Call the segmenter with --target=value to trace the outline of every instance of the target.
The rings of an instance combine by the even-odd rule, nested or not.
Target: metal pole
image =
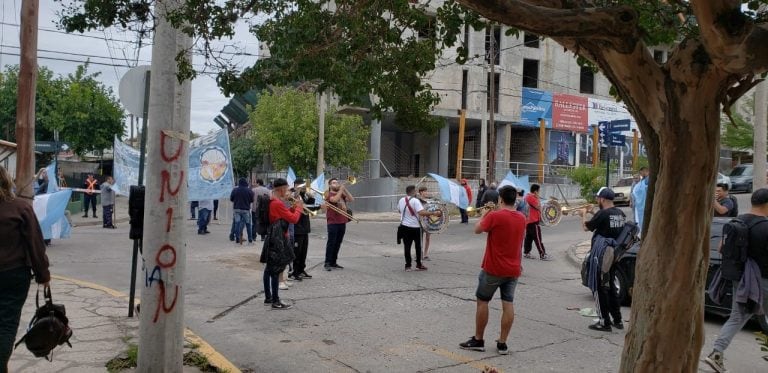
[[[23,0],[21,5],[20,52],[20,62],[17,97],[16,138],[17,145],[16,166],[16,194],[31,204],[34,195],[31,181],[35,178],[34,166],[35,160],[34,149],[35,127],[35,100],[36,94],[38,27],[39,5],[38,0]]]
[[[490,104],[489,113],[489,127],[488,156],[488,170],[486,180],[490,183],[495,181],[496,142],[496,130],[494,116],[496,107],[495,92],[495,71],[496,59],[495,36],[495,29],[492,22],[490,25],[490,43],[489,47],[490,51],[490,65],[489,88],[489,100]]]
[[[462,178],[462,161],[464,150],[464,138],[466,115],[466,109],[460,109],[459,112],[460,115],[459,120],[459,129],[458,136],[457,153],[456,176],[457,181]]]
[[[754,103],[754,114],[755,112],[753,141],[754,149],[754,157],[753,162],[754,166],[753,177],[753,190],[757,190],[766,186],[766,142],[768,135],[768,84],[762,82],[756,87]]]
[[[632,164],[634,172],[638,172],[639,170],[638,164],[639,160],[639,140],[638,133],[637,129],[632,129],[633,135],[633,146],[632,151],[633,159]]]
[[[606,187],[609,187],[610,173],[610,146],[608,143],[605,149],[606,151]]]
[[[543,185],[545,176],[544,175],[545,154],[546,128],[546,120],[543,118],[539,118],[540,131],[539,134],[539,183]]]
[[[319,108],[318,113],[319,116],[318,135],[317,163],[316,170],[317,177],[324,173],[325,164],[324,161],[324,153],[325,121],[326,106],[325,102],[326,98],[326,93],[321,92],[318,99],[319,103],[318,104]]]

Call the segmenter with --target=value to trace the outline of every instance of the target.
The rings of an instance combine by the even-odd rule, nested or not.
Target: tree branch
[[[554,1],[493,0],[489,1],[475,0],[458,0],[458,2],[475,11],[487,19],[549,37],[586,38],[608,41],[616,49],[627,53],[631,52],[639,39],[638,18],[634,9],[625,6],[598,8],[558,9],[540,5],[554,5]]]
[[[768,30],[765,25],[756,26],[751,18],[743,13],[741,9],[741,0],[698,0],[691,2],[693,12],[697,19],[701,36],[701,40],[715,65],[728,72],[736,74],[762,73],[768,70],[768,51],[765,47],[765,42],[768,38]]]

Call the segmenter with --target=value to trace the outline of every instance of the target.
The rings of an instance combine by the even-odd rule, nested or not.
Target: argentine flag
[[[289,188],[293,188],[296,177],[294,170],[289,166],[288,169],[286,180],[287,180]]]
[[[65,211],[72,192],[71,190],[67,189],[51,193],[34,196],[33,209],[40,224],[44,239],[52,239],[69,238],[70,234],[71,228],[65,216]]]
[[[518,177],[511,172],[513,171],[508,171],[508,172],[504,179],[499,183],[498,188],[508,185],[515,187],[519,192],[521,188],[527,193],[531,192],[530,191],[529,175],[525,175]]]
[[[48,180],[48,185],[46,193],[53,193],[58,191],[59,189],[57,182],[58,178],[56,174],[56,162],[50,164],[50,165],[46,167],[46,172]]]
[[[319,193],[324,192],[325,186],[325,179],[324,174],[321,173],[319,176],[310,183],[310,187],[315,190],[315,192]]]
[[[469,205],[468,197],[464,187],[448,179],[436,174],[428,173],[428,175],[437,181],[439,188],[442,200],[452,203],[462,209],[466,209]]]

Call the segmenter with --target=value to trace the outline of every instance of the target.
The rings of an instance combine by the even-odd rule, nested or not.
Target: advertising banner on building
[[[587,108],[588,102],[588,98],[584,96],[579,96],[563,94],[553,94],[552,124],[552,128],[558,130],[578,132],[587,132],[588,124],[588,112]]]
[[[547,122],[547,128],[552,128],[552,93],[548,91],[524,87],[522,90],[521,115],[521,124],[528,126],[539,126],[539,118],[544,118]]]
[[[631,137],[632,135],[631,129],[637,129],[637,125],[623,103],[607,100],[588,98],[588,119],[589,126],[597,125],[600,121],[611,121],[627,119],[631,120],[630,131],[623,131],[619,133]]]
[[[575,165],[575,156],[576,150],[575,137],[571,132],[559,131],[553,131],[555,130],[549,132],[549,137],[548,158],[549,164],[556,165],[572,166]]]

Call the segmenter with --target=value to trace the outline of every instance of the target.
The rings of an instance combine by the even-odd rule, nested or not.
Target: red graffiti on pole
[[[160,151],[162,159],[167,163],[177,160],[181,154],[183,147],[183,143],[180,142],[175,154],[171,155],[170,157],[166,156],[165,147],[166,141],[168,137],[162,130],[161,132]]]

